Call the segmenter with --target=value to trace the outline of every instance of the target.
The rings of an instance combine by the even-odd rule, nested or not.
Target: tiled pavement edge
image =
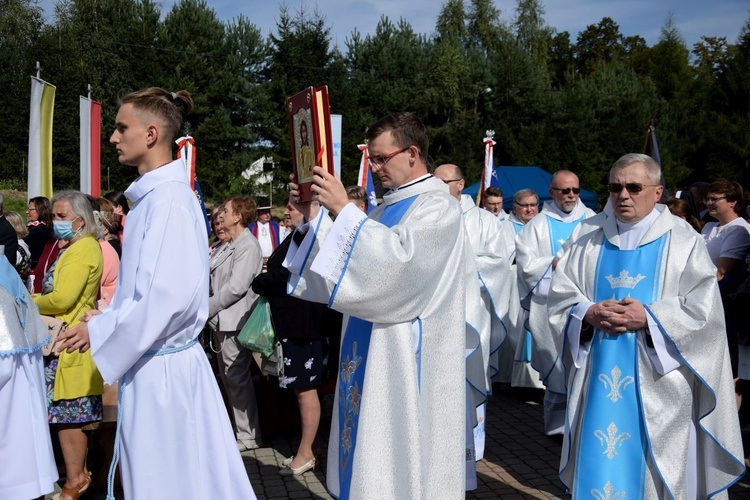
[[[534,499],[567,498],[557,477],[561,440],[544,436],[542,430],[541,391],[526,391],[495,385],[495,395],[488,400],[485,457],[477,465],[479,488],[466,494],[466,499]],[[315,471],[295,477],[282,477],[278,473],[282,461],[295,451],[299,436],[279,433],[267,437],[266,447],[243,453],[243,458],[254,490],[259,500],[286,499],[331,499],[325,488],[326,454],[333,398],[330,394],[323,397],[323,416],[321,420],[317,452],[318,463]],[[746,477],[730,489],[729,499],[750,499],[750,479]],[[94,499],[105,499],[104,495],[96,494]],[[123,498],[120,491],[116,498]]]

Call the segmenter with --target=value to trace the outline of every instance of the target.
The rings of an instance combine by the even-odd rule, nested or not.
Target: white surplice
[[[480,313],[486,316],[484,331],[480,331],[482,366],[486,380],[485,387],[487,394],[491,393],[491,379],[493,374],[498,372],[498,353],[507,336],[508,327],[505,322],[508,317],[512,280],[508,258],[509,252],[503,227],[504,223],[491,213],[476,206],[471,196],[463,195],[460,201],[467,235],[477,272],[481,303]],[[484,455],[486,408],[484,404],[477,408],[477,424],[473,431],[476,460],[482,459]],[[467,320],[471,321],[471,308],[467,308]]]
[[[721,304],[713,266],[701,237],[681,219],[671,215],[664,205],[657,205],[656,211],[646,221],[647,227],[631,227],[618,223],[610,210],[586,220],[577,230],[558,265],[552,281],[548,303],[556,353],[562,353],[567,381],[568,396],[567,419],[559,476],[568,487],[572,487],[580,452],[578,448],[581,420],[587,404],[585,380],[590,378],[592,383],[600,383],[603,375],[589,374],[591,358],[585,345],[579,345],[581,320],[586,304],[594,301],[599,257],[605,240],[623,251],[638,248],[666,236],[658,281],[658,296],[646,308],[649,330],[636,332],[638,381],[632,387],[637,388],[648,438],[646,444],[648,453],[642,484],[644,498],[727,498],[726,489],[744,473],[743,454]],[[655,346],[649,347],[645,340],[646,332]]]
[[[196,198],[186,179],[181,159],[140,176],[124,193],[133,202],[125,232],[118,286],[109,309],[89,321],[89,329],[93,358],[105,381],[111,384],[120,380],[120,418],[119,429],[122,485],[126,498],[143,499],[255,498],[232,432],[226,410],[210,366],[199,343],[180,350],[195,340],[205,324],[208,312],[208,261],[205,222]],[[178,352],[150,354],[171,349]]]
[[[39,497],[53,491],[58,475],[53,453],[47,416],[46,389],[41,348],[49,339],[49,334],[42,322],[37,309],[13,266],[0,253],[0,410],[0,455],[2,462],[0,469],[0,497],[4,500],[26,500]]]
[[[505,322],[508,312],[512,283],[508,256],[510,252],[507,246],[504,232],[501,221],[489,212],[477,207],[470,196],[462,195],[461,204],[466,231],[480,282],[483,308],[491,318],[491,331],[489,335],[482,333],[484,366],[487,376],[486,390],[491,392],[491,375],[490,360],[497,357],[497,351],[505,340],[508,328]]]
[[[523,227],[516,237],[516,255],[519,296],[532,339],[531,366],[539,372],[540,378],[546,388],[544,409],[545,417],[545,433],[550,434],[558,434],[562,432],[565,399],[564,378],[556,356],[550,358],[542,355],[551,351],[537,347],[551,342],[551,333],[547,322],[546,307],[548,288],[553,274],[552,263],[555,258],[559,258],[564,252],[564,241],[552,241],[552,223],[563,223],[569,226],[571,231],[582,220],[596,214],[585,206],[579,198],[576,205],[570,213],[565,213],[558,209],[553,200],[544,201],[542,210]],[[521,359],[523,342],[520,342],[516,353],[516,359]],[[560,248],[556,252],[552,248]]]
[[[466,439],[466,362],[464,358],[466,344],[465,301],[467,271],[474,268],[465,243],[466,236],[458,203],[448,194],[446,184],[430,176],[388,194],[369,218],[349,203],[332,223],[325,210],[312,222],[302,245],[292,244],[285,263],[292,273],[289,283],[290,292],[301,298],[326,303],[345,314],[344,332],[353,316],[372,322],[359,414],[359,428],[351,466],[350,498],[464,498]],[[328,456],[327,486],[334,495],[340,496],[339,450],[341,443],[338,412],[340,377],[337,386]],[[396,225],[389,228],[377,221],[390,206],[414,196],[414,200]]]

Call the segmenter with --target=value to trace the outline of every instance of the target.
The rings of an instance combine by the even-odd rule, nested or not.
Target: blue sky
[[[598,23],[605,16],[613,18],[620,26],[620,31],[626,36],[639,34],[644,37],[649,45],[657,44],[661,27],[669,12],[673,13],[677,24],[689,48],[703,36],[725,36],[732,43],[736,42],[740,30],[750,16],[750,2],[743,0],[544,0],[547,24],[559,31],[568,31],[574,44],[578,33],[589,25]],[[326,18],[334,42],[343,50],[345,41],[356,26],[362,34],[372,33],[382,14],[396,22],[401,18],[406,19],[417,33],[433,34],[435,22],[444,1],[435,0],[289,0],[282,2],[275,0],[208,0],[208,5],[215,10],[220,19],[227,21],[240,15],[245,16],[267,35],[274,30],[280,6],[284,2],[292,12],[303,8],[311,11],[316,7]],[[516,0],[494,0],[503,20],[511,21],[515,14]],[[55,0],[42,0],[38,3],[50,16]],[[171,0],[162,0],[162,11],[166,12],[175,2]]]

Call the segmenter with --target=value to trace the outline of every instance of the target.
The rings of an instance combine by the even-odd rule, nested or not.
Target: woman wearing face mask
[[[96,224],[91,206],[86,196],[76,191],[64,191],[57,194],[52,201],[54,231],[57,238],[65,244],[54,263],[43,278],[41,294],[34,295],[34,300],[41,314],[53,316],[74,327],[87,310],[95,309],[103,267],[102,253],[97,239],[99,231]],[[87,423],[101,419],[102,405],[103,381],[93,361],[90,350],[84,353],[62,351],[58,356],[46,359],[45,375],[47,384],[48,421],[56,426],[65,463],[66,481],[60,496],[60,500],[74,500],[90,488],[91,479],[86,467],[87,439],[81,428]]]

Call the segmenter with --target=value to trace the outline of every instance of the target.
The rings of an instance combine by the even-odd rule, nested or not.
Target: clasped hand
[[[633,331],[646,328],[648,323],[644,306],[640,301],[629,297],[618,301],[614,299],[609,299],[592,305],[588,310],[584,318],[585,322],[598,329],[610,334],[619,334],[629,331]]]

